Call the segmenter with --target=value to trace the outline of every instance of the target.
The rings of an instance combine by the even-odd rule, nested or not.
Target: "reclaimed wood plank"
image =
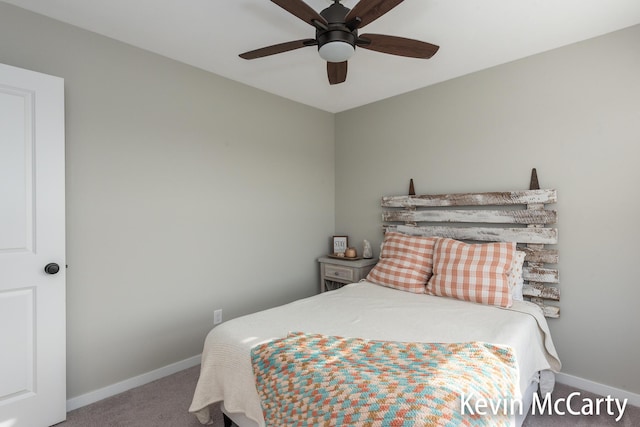
[[[559,260],[558,249],[543,248],[521,247],[517,249],[526,253],[525,261],[532,263],[540,263],[557,264]]]
[[[560,308],[556,306],[546,305],[542,299],[538,298],[531,298],[531,302],[532,302],[540,306],[543,311],[545,317],[552,318],[559,318],[560,312]]]
[[[466,193],[431,195],[401,196],[384,196],[381,203],[382,207],[407,207],[411,206],[424,207],[467,206],[509,205],[528,204],[548,204],[557,202],[557,191],[553,189],[546,189],[542,190],[528,190],[504,192]]]
[[[523,278],[528,281],[536,282],[553,283],[559,283],[559,274],[557,269],[547,268],[543,268],[530,265],[523,267]]]
[[[529,282],[524,284],[523,289],[523,296],[528,297],[532,297],[549,300],[558,301],[560,300],[560,293],[558,288],[546,285],[547,284],[533,282]]]
[[[526,210],[521,210],[396,210],[383,212],[383,222],[448,222],[471,223],[519,224],[555,224],[557,221],[557,211],[553,210]]]
[[[557,243],[557,229],[553,228],[502,228],[480,227],[457,227],[435,226],[421,226],[417,227],[398,225],[384,225],[385,231],[396,231],[407,234],[435,237],[446,237],[461,240],[472,240],[486,242],[515,242],[525,244],[530,243],[549,244],[553,244]]]

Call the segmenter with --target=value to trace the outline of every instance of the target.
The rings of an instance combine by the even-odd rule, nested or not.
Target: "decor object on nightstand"
[[[337,254],[343,254],[343,256],[348,247],[348,237],[346,236],[333,236],[332,241],[332,253],[337,256],[340,256]]]
[[[363,243],[363,258],[367,259],[371,259],[373,257],[371,245],[369,241],[368,240],[364,240]]]
[[[359,258],[353,259],[346,258],[342,259],[327,256],[319,258],[318,261],[320,264],[320,292],[323,292],[337,289],[347,284],[357,282],[365,278],[377,262],[377,259],[363,259]]]

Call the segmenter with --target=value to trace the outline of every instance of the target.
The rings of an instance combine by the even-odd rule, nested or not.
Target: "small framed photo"
[[[348,237],[346,236],[333,236],[332,241],[333,253],[335,254],[340,253],[344,253],[348,247]]]

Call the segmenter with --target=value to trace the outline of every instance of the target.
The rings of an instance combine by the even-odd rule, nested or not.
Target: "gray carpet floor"
[[[188,411],[199,372],[199,367],[194,367],[104,400],[67,413],[67,421],[57,425],[60,427],[201,427],[198,421]],[[625,427],[640,427],[640,408],[627,406],[624,417],[616,424],[615,418],[606,415],[594,416],[585,416],[529,415],[525,421],[523,427],[604,427],[608,426]],[[558,383],[553,398],[564,397],[577,390]],[[223,427],[222,413],[217,408],[214,412],[213,427]],[[592,393],[581,392],[579,403],[583,397],[596,397]]]

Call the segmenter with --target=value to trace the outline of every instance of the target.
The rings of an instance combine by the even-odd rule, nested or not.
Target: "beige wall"
[[[377,246],[382,237],[379,200],[382,195],[407,194],[409,178],[414,178],[417,193],[431,193],[527,189],[531,167],[536,167],[542,186],[558,189],[561,292],[561,319],[549,321],[566,373],[636,393],[640,392],[640,339],[638,334],[640,290],[636,270],[640,232],[640,166],[640,25],[625,30],[473,74],[336,115],[336,232],[347,234],[356,241],[368,238]]]
[[[68,397],[74,397],[201,353],[204,337],[213,324],[213,309],[222,308],[226,319],[313,294],[318,288],[316,258],[325,252],[334,228],[334,116],[261,92],[211,74],[8,5],[0,2],[0,62],[65,78],[66,107],[68,314]]]

